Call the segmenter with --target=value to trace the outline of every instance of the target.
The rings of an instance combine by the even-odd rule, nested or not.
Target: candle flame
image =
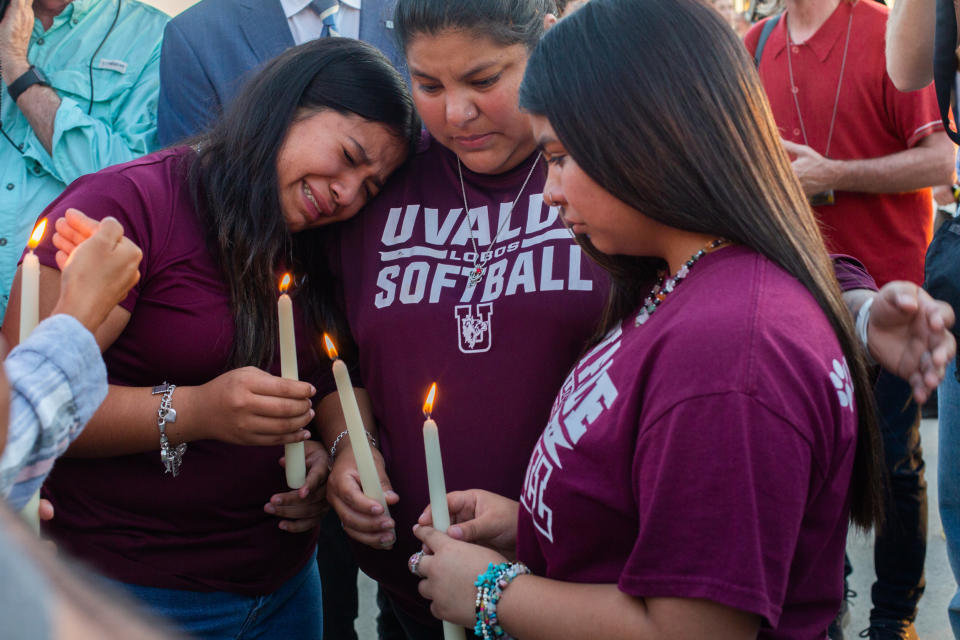
[[[338,353],[336,348],[332,340],[328,334],[324,332],[323,338],[329,358],[332,360],[338,359]]]
[[[437,386],[434,381],[431,386],[423,406],[423,411],[424,415],[428,418],[431,416],[436,396]]]
[[[37,247],[41,241],[43,237],[47,223],[47,219],[43,218],[36,226],[28,242],[28,246],[31,250]]]
[[[290,273],[285,273],[282,278],[280,282],[279,289],[281,293],[286,293],[291,285],[292,278]]]

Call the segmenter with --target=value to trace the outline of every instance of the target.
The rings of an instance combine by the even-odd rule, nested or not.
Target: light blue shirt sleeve
[[[72,0],[47,29],[36,19],[28,51],[28,61],[43,71],[61,101],[55,116],[50,153],[44,148],[24,114],[7,95],[7,86],[1,82],[0,120],[10,141],[0,138],[0,316],[4,312],[11,283],[23,248],[38,216],[73,180],[108,166],[133,160],[157,149],[156,126],[160,55],[162,32],[170,17],[158,9],[133,0]]]
[[[0,494],[18,511],[40,487],[52,468],[56,458],[62,454],[79,434],[107,395],[108,387],[106,369],[98,346],[92,334],[71,315],[55,315],[41,322],[26,341],[11,351],[4,364],[11,391],[10,425],[6,447],[0,456]]]

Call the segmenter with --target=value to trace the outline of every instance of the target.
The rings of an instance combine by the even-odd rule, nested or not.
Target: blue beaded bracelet
[[[522,563],[504,563],[496,564],[490,563],[486,571],[478,575],[475,585],[477,589],[475,605],[476,619],[474,634],[486,640],[513,640],[499,625],[496,609],[503,591],[513,579],[520,575],[530,574],[529,568]]]

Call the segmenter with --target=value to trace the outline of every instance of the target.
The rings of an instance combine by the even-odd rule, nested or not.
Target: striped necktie
[[[338,36],[337,24],[337,20],[339,8],[339,2],[336,0],[313,0],[309,5],[314,12],[320,17],[323,23],[323,28],[321,33],[321,37]]]

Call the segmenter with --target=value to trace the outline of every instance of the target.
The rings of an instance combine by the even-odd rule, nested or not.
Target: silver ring
[[[410,556],[408,560],[408,568],[411,573],[419,578],[423,578],[419,571],[419,565],[424,555],[423,551],[418,551]]]

